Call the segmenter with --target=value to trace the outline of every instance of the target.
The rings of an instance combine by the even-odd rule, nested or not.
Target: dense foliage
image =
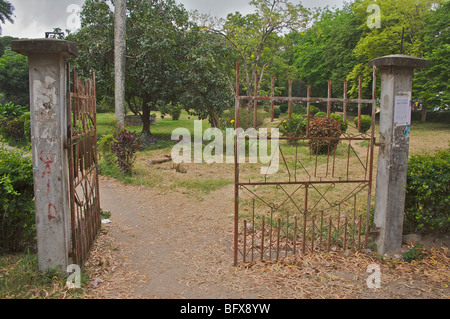
[[[33,240],[35,233],[34,197],[33,182],[33,174],[31,157],[24,157],[22,152],[16,151],[9,151],[0,146],[0,250],[5,250],[14,252],[18,251]]]
[[[175,107],[181,106],[202,119],[208,118],[214,127],[218,124],[219,117],[225,108],[230,106],[231,91],[223,71],[230,69],[230,65],[226,65],[228,48],[221,44],[223,40],[194,25],[189,19],[189,15],[183,6],[176,4],[174,0],[165,1],[127,0],[127,23],[126,98],[128,108],[135,114],[141,116],[143,124],[143,132],[150,136],[150,112],[171,105]],[[114,15],[106,0],[86,0],[81,13],[82,27],[79,32],[68,37],[80,45],[80,55],[75,62],[80,72],[86,75],[94,68],[97,72],[99,93],[103,95],[100,100],[111,101],[113,96],[114,70]]]
[[[409,160],[406,191],[405,218],[404,228],[406,232],[414,232],[438,234],[447,233],[450,229],[450,215],[449,211],[450,199],[450,148],[434,155],[426,154],[415,155]]]

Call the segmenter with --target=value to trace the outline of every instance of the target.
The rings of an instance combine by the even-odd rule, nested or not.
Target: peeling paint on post
[[[378,160],[375,202],[374,225],[379,231],[376,241],[378,253],[382,254],[401,248],[402,240],[404,211],[406,191],[405,187],[406,183],[409,148],[409,136],[411,120],[411,112],[412,82],[414,74],[414,69],[427,67],[427,61],[422,59],[403,55],[391,55],[378,58],[369,62],[370,67],[376,66],[380,70],[381,80],[380,148]]]
[[[51,39],[36,39],[32,40],[21,40],[12,42],[12,50],[27,56],[29,61],[31,136],[33,156],[35,201],[39,270],[44,271],[54,269],[65,272],[69,264],[70,238],[70,212],[68,196],[68,176],[67,151],[64,147],[67,140],[67,81],[68,77],[66,63],[67,58],[77,56],[77,50],[74,44],[67,41]]]

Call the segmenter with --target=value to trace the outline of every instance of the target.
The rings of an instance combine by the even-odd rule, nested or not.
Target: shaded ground
[[[101,205],[103,210],[110,211],[112,223],[104,225],[103,230],[90,257],[88,267],[97,278],[98,288],[90,290],[92,298],[199,299],[251,299],[260,298],[283,299],[300,298],[450,298],[450,270],[448,249],[431,248],[425,252],[425,258],[417,262],[409,263],[392,260],[382,260],[372,253],[358,253],[340,252],[292,257],[280,263],[256,263],[246,267],[232,267],[233,186],[229,185],[204,196],[202,200],[169,190],[161,192],[151,188],[123,184],[115,180],[102,177],[100,181],[101,187]],[[367,288],[367,267],[372,264],[380,265],[381,272],[381,288],[371,289]],[[443,246],[442,242],[434,240],[433,247]]]

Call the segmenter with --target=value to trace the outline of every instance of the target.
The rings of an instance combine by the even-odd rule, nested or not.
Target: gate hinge
[[[380,229],[378,226],[377,228],[370,231],[369,230],[369,235],[379,235],[380,233]]]

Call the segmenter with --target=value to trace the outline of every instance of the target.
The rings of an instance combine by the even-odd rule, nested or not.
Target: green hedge
[[[427,111],[426,120],[426,122],[433,122],[450,123],[450,111]],[[412,120],[415,121],[421,121],[422,113],[422,111],[413,111],[412,114]]]
[[[417,232],[425,234],[436,234],[445,233],[450,230],[450,160],[450,149],[438,152],[436,155],[423,154],[415,155],[409,160],[408,167],[406,192],[405,217],[404,228],[405,232]]]
[[[16,252],[22,249],[35,238],[35,234],[34,193],[32,163],[31,157],[24,157],[22,152],[18,151],[9,151],[0,146],[0,250],[5,250],[11,252]]]

